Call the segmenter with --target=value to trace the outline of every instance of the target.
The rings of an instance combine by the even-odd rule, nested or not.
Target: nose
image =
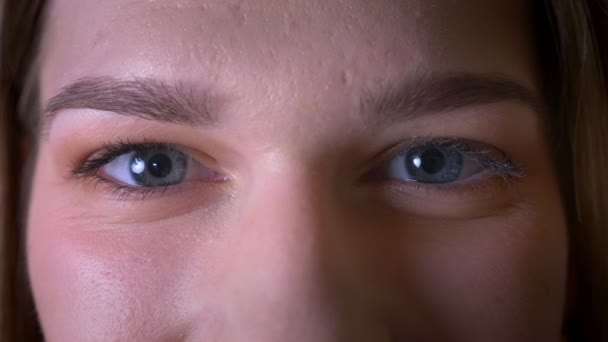
[[[239,204],[241,211],[227,247],[230,254],[226,267],[231,270],[226,274],[223,305],[228,308],[227,316],[230,333],[237,341],[357,341],[370,340],[364,331],[371,320],[365,317],[364,305],[356,294],[357,280],[348,250],[348,232],[357,226],[348,215],[331,183],[323,175],[297,167],[292,168],[286,167],[279,171],[269,172],[255,179]]]
[[[306,341],[333,341],[330,284],[332,280],[328,270],[332,261],[328,254],[332,236],[342,223],[341,218],[329,209],[330,192],[323,189],[322,180],[316,179],[305,172],[285,168],[276,173],[256,178],[242,204],[243,211],[239,220],[237,237],[233,245],[238,247],[231,267],[234,271],[229,282],[237,295],[232,303],[238,306],[233,322],[244,335],[242,340],[277,341],[297,340]]]

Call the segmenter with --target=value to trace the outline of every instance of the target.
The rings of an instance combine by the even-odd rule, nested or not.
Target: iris
[[[132,178],[137,185],[145,187],[153,187],[174,185],[181,183],[184,179],[186,174],[187,166],[186,156],[181,152],[170,149],[142,149],[131,153],[130,172]]]
[[[462,152],[449,147],[450,146],[440,146],[418,147],[412,149],[407,152],[404,159],[405,165],[409,180],[425,183],[447,183],[457,181],[463,169],[464,159]]]

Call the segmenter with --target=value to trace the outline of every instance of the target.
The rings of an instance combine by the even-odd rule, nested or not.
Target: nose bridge
[[[323,341],[330,329],[320,327],[328,324],[328,317],[330,308],[326,307],[330,273],[325,270],[333,232],[338,218],[329,209],[332,193],[323,189],[323,179],[307,172],[302,168],[289,166],[276,171],[265,173],[254,180],[243,203],[238,226],[232,245],[239,249],[231,261],[231,285],[240,298],[234,298],[235,303],[240,302],[238,316],[239,326],[247,323],[257,326],[256,331],[264,332],[264,338],[277,338],[287,332],[293,341],[293,333]],[[314,327],[319,327],[316,335]]]
[[[308,278],[318,271],[321,250],[331,237],[335,217],[332,216],[328,207],[332,194],[321,187],[323,180],[294,165],[257,178],[254,182],[244,203],[239,230],[244,232],[241,236],[243,242],[255,257],[249,260],[253,265],[260,262],[259,269],[267,269],[273,267],[274,276],[286,279],[276,279],[283,284],[302,278]]]

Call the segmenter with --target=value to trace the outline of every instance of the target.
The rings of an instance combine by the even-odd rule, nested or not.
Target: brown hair
[[[547,99],[551,108],[551,116],[547,121],[568,218],[572,286],[570,292],[571,298],[565,327],[570,340],[608,341],[608,68],[608,45],[601,45],[600,41],[608,38],[608,5],[605,0],[536,0],[538,41],[542,64],[545,68]],[[0,61],[0,220],[3,228],[0,243],[1,264],[0,301],[0,339],[8,341],[42,341],[29,291],[25,269],[24,223],[20,220],[26,210],[24,191],[19,185],[28,186],[29,175],[23,161],[23,145],[29,140],[35,146],[38,111],[34,62],[36,57],[44,4],[44,0],[5,0],[2,6],[2,21]]]
[[[19,121],[18,113],[35,113],[24,104],[34,99],[26,91],[33,59],[37,48],[44,4],[43,0],[12,1],[6,0],[1,3],[2,24],[0,58],[0,193],[0,223],[3,228],[0,233],[0,253],[1,257],[0,270],[0,341],[43,341],[42,336],[37,320],[27,281],[25,258],[25,226],[23,221],[25,209],[23,192],[20,187],[27,184],[27,179],[24,175],[24,150],[27,146],[25,128]]]
[[[554,140],[556,165],[562,181],[562,192],[567,206],[571,269],[575,279],[573,295],[575,321],[572,326],[585,341],[608,341],[608,180],[606,176],[608,168],[608,74],[607,66],[608,50],[599,43],[601,39],[606,39],[608,14],[605,1],[563,1],[548,1],[552,6],[551,13],[556,41],[559,81],[558,91],[554,95]]]

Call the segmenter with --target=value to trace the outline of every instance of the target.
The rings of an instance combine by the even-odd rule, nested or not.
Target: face
[[[560,341],[566,281],[566,230],[561,201],[544,131],[538,53],[535,49],[532,11],[524,1],[381,0],[235,1],[51,0],[41,53],[40,80],[43,124],[30,205],[28,232],[28,264],[36,305],[48,341],[140,340],[159,341]]]

